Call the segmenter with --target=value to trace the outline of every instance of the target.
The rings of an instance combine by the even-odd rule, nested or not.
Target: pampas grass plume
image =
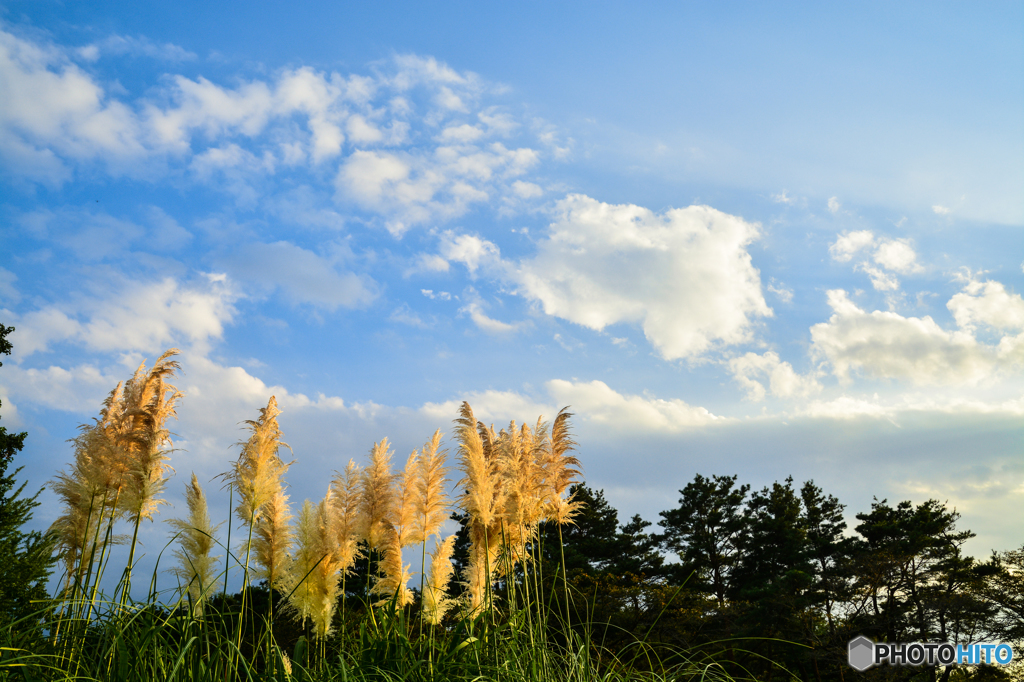
[[[395,478],[390,469],[392,452],[389,448],[388,439],[384,438],[371,449],[369,466],[364,470],[361,479],[359,508],[361,521],[361,537],[366,540],[370,550],[382,548],[386,539],[385,526],[394,514],[395,498],[394,484]]]
[[[439,625],[447,612],[455,602],[447,596],[446,590],[454,570],[454,566],[451,562],[456,536],[450,535],[442,541],[437,543],[434,550],[431,554],[431,562],[429,574],[423,590],[422,603],[423,617],[425,621],[433,625]]]
[[[334,525],[333,532],[342,572],[347,572],[361,555],[358,545],[360,538],[360,521],[359,514],[361,470],[351,459],[344,472],[337,474],[331,484],[332,500],[334,507],[333,521]]]
[[[216,541],[213,536],[217,529],[210,522],[206,498],[195,474],[192,472],[191,481],[186,487],[186,501],[189,512],[187,519],[171,519],[167,521],[177,532],[177,537],[180,548],[173,551],[180,565],[170,571],[185,585],[192,604],[192,616],[197,617],[202,615],[204,603],[213,584],[214,578],[214,565],[217,558],[210,555]]]
[[[450,503],[446,491],[447,478],[446,459],[448,453],[440,448],[441,431],[437,430],[430,441],[425,444],[421,450],[416,478],[415,511],[415,529],[413,542],[424,542],[432,535],[438,534],[449,513]]]
[[[402,563],[402,548],[398,531],[392,524],[388,523],[384,528],[383,557],[381,563],[382,575],[371,588],[371,592],[382,596],[382,599],[374,603],[374,606],[385,606],[393,603],[395,608],[399,609],[413,602],[412,595],[407,586],[408,581],[411,577],[409,566]]]

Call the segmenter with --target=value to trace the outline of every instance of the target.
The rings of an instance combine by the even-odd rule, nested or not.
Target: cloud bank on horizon
[[[206,77],[193,47],[116,34],[84,45],[63,44],[25,24],[0,23],[0,131],[5,249],[0,265],[0,321],[15,326],[13,358],[0,372],[5,421],[29,429],[39,450],[29,471],[40,483],[67,459],[56,444],[95,412],[104,394],[140,362],[174,345],[183,349],[178,471],[220,472],[237,436],[233,429],[274,394],[311,461],[337,467],[393,428],[413,427],[410,444],[454,417],[458,402],[467,398],[484,420],[530,419],[572,405],[591,481],[648,516],[673,504],[675,491],[696,473],[750,473],[758,484],[792,475],[832,482],[859,512],[871,496],[938,497],[957,507],[990,550],[1019,544],[1024,472],[1019,445],[1024,407],[1024,257],[995,247],[1005,226],[971,222],[976,237],[965,235],[954,209],[937,204],[919,212],[779,189],[756,200],[728,198],[717,206],[665,197],[654,208],[621,201],[602,178],[584,175],[595,154],[570,123],[544,120],[503,85],[430,56],[398,53],[353,73],[301,65]],[[804,453],[750,463],[767,436]],[[977,438],[971,453],[957,437],[936,448],[934,435],[952,426]],[[872,445],[889,438],[911,443],[900,459]],[[312,469],[291,483],[307,496],[319,495]],[[132,74],[136,88],[121,85],[140,56],[158,65]],[[653,474],[668,461],[681,478],[662,482]],[[843,468],[856,459],[873,473],[853,473]],[[964,247],[989,230],[996,242]]]

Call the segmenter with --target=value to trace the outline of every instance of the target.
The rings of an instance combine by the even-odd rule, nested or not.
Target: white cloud
[[[509,148],[495,139],[507,137],[519,124],[492,106],[480,107],[480,98],[493,89],[472,73],[459,73],[434,59],[402,54],[378,66],[373,77],[320,72],[308,67],[282,70],[270,78],[250,80],[227,88],[202,77],[169,76],[162,87],[133,102],[120,102],[67,56],[75,51],[36,43],[0,30],[0,93],[7,105],[0,109],[0,150],[9,172],[24,178],[60,183],[72,173],[69,161],[103,160],[118,172],[158,174],[179,161],[191,166],[198,180],[208,183],[217,171],[225,187],[251,205],[258,196],[254,183],[240,180],[240,174],[272,174],[279,165],[292,168],[307,162],[313,166],[344,155],[335,183],[339,195],[383,216],[397,235],[412,226],[462,215],[471,205],[497,197],[521,199],[538,196],[538,186],[517,179],[539,162],[540,154],[530,147]],[[143,38],[114,37],[78,53],[96,59],[102,52],[184,58],[188,55],[171,45],[159,46]],[[475,111],[479,126],[464,122]],[[165,163],[139,163],[143,159],[156,157]]]
[[[703,205],[656,214],[636,205],[608,205],[583,195],[570,195],[556,205],[557,218],[539,244],[536,257],[521,262],[515,277],[520,284],[519,293],[541,303],[546,313],[598,330],[617,323],[640,323],[648,339],[666,359],[694,358],[716,345],[738,344],[752,338],[753,317],[773,315],[762,295],[760,278],[746,247],[759,236],[758,226]]]
[[[0,98],[5,103],[0,109],[0,152],[6,160],[7,172],[17,172],[32,179],[56,183],[67,177],[68,172],[58,155],[84,160],[100,158],[119,163],[122,170],[127,167],[124,161],[138,158],[144,154],[140,128],[133,112],[122,103],[108,98],[102,87],[55,48],[35,44],[0,29]]]
[[[445,291],[435,292],[429,289],[421,289],[421,293],[432,300],[451,300],[451,294]]]
[[[837,236],[837,240],[829,246],[829,251],[833,259],[839,262],[849,262],[857,252],[874,244],[874,237],[873,232],[865,230],[851,232],[844,232]]]
[[[155,282],[124,282],[116,289],[107,292],[106,298],[81,299],[67,309],[56,306],[48,306],[17,318],[17,354],[19,359],[48,350],[52,343],[69,341],[82,344],[91,349],[107,352],[151,353],[160,352],[171,346],[187,344],[204,348],[211,339],[221,338],[225,324],[232,320],[234,313],[233,302],[236,297],[227,283],[211,281],[205,286],[197,284],[186,286],[171,277]]]
[[[495,423],[500,426],[514,419],[531,425],[538,416],[545,416],[548,420],[555,416],[559,408],[553,403],[539,402],[528,396],[512,391],[487,390],[470,392],[459,398],[438,403],[428,402],[419,407],[419,411],[432,419],[448,421],[452,419],[452,415],[457,415],[463,401],[469,402],[477,419],[486,423]]]
[[[516,331],[519,325],[506,323],[489,317],[483,310],[482,304],[479,301],[475,300],[468,303],[459,310],[461,312],[469,315],[471,319],[477,327],[486,332],[494,334],[505,334]]]
[[[337,176],[336,185],[340,196],[387,217],[389,230],[400,235],[410,227],[434,220],[448,219],[462,215],[474,204],[488,200],[493,192],[512,192],[511,187],[505,187],[506,181],[523,173],[538,161],[537,153],[530,149],[509,149],[496,144],[484,149],[473,147],[440,147],[429,154],[404,152],[356,151],[345,160]]]
[[[518,180],[512,183],[512,189],[516,196],[525,199],[540,197],[543,193],[543,189],[539,186],[533,183]]]
[[[857,265],[856,269],[863,271],[868,275],[875,290],[882,291],[895,291],[899,289],[900,283],[897,277],[879,268],[873,266],[865,262]]]
[[[1010,368],[1024,361],[1024,336],[1004,337],[996,347],[982,344],[966,329],[946,332],[930,317],[905,317],[893,312],[876,311],[869,313],[857,307],[843,290],[830,290],[827,299],[834,312],[829,321],[811,326],[812,352],[830,363],[837,377],[848,381],[852,372],[862,372],[875,377],[907,380],[917,384],[959,384],[974,385],[992,378],[1000,368]]]
[[[442,257],[448,261],[458,262],[465,265],[472,277],[479,268],[501,268],[500,252],[497,246],[491,242],[475,235],[457,234],[449,230],[442,232],[440,243],[440,252]]]
[[[776,286],[776,282],[774,277],[770,278],[767,290],[775,295],[784,303],[788,303],[792,302],[794,295],[793,290],[780,283]]]
[[[600,426],[603,430],[633,435],[639,433],[679,433],[715,424],[727,423],[731,421],[715,415],[704,408],[692,406],[681,400],[675,399],[666,400],[648,396],[620,394],[600,380],[585,382],[556,379],[545,383],[546,397],[539,399],[513,391],[494,391],[472,392],[459,399],[438,403],[426,403],[420,408],[422,412],[436,419],[450,419],[465,399],[472,405],[476,417],[481,421],[505,423],[510,419],[524,420],[530,423],[540,414],[550,421],[561,407],[568,406],[577,420]]]
[[[906,274],[924,270],[916,261],[916,254],[908,239],[888,239],[880,242],[873,255],[875,262],[890,270]]]
[[[947,308],[952,312],[957,323],[963,329],[972,331],[980,324],[996,330],[1024,330],[1024,301],[1020,294],[1010,294],[1001,282],[991,281],[980,282],[972,279],[964,286],[963,291],[953,296],[947,304]]]
[[[443,142],[448,143],[472,143],[484,136],[484,131],[474,126],[466,124],[460,125],[452,125],[444,129],[438,138]]]
[[[557,405],[570,405],[573,411],[586,421],[600,424],[618,431],[649,431],[667,433],[676,433],[726,420],[711,413],[705,408],[692,406],[679,399],[666,400],[645,396],[620,394],[601,381],[584,382],[560,380],[551,380],[545,386]]]
[[[780,203],[788,205],[792,205],[796,203],[796,198],[788,196],[786,190],[784,190],[780,193],[771,195],[771,199],[776,203]]]
[[[448,272],[450,269],[450,263],[439,255],[434,254],[420,253],[414,260],[412,265],[403,272],[405,276],[423,272]]]
[[[932,208],[933,212],[938,215],[947,215],[951,213],[953,209],[940,205],[933,205]]]
[[[112,35],[100,41],[78,48],[77,52],[83,59],[94,61],[105,55],[119,56],[123,55],[147,57],[159,60],[172,62],[191,61],[197,59],[197,55],[177,45],[170,43],[159,44],[143,36],[133,37],[129,36]]]
[[[828,210],[833,214],[837,214],[840,209],[841,205],[837,197],[834,196],[829,198],[827,205]]]
[[[916,262],[916,254],[910,241],[906,239],[877,238],[869,229],[851,232],[844,232],[838,235],[836,241],[828,247],[833,260],[840,262],[849,262],[857,254],[872,247],[870,257],[874,265],[865,260],[856,265],[855,269],[865,272],[869,277],[875,289],[881,291],[894,291],[900,288],[900,281],[892,272],[907,274],[920,272],[924,269]]]
[[[798,415],[819,419],[834,419],[849,420],[863,417],[891,419],[893,415],[890,408],[875,401],[846,396],[827,401],[811,401],[799,411]]]
[[[14,365],[4,365],[4,385],[24,403],[31,403],[69,412],[88,413],[98,410],[103,399],[123,377],[107,374],[93,364],[83,364],[66,369],[57,365],[43,368],[25,368]]]
[[[848,420],[863,417],[887,420],[898,424],[901,418],[916,414],[935,416],[948,415],[975,415],[1024,416],[1024,398],[995,400],[963,396],[961,387],[955,387],[950,391],[937,393],[934,389],[929,394],[903,393],[893,398],[884,399],[877,394],[871,397],[843,395],[830,400],[813,400],[797,410],[794,416],[815,418]]]
[[[806,376],[797,374],[789,362],[781,361],[777,353],[768,351],[761,355],[749,352],[742,356],[729,360],[728,366],[735,379],[744,389],[749,400],[758,401],[763,400],[766,394],[766,389],[762,377],[766,379],[772,395],[779,397],[807,396],[820,391],[821,387],[814,376]]]

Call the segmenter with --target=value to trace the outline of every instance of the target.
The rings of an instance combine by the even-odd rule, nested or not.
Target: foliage
[[[8,433],[5,427],[0,426],[0,568],[0,626],[32,619],[39,610],[39,604],[47,599],[46,585],[55,560],[51,558],[53,547],[50,538],[38,532],[26,532],[22,529],[31,519],[33,509],[38,506],[38,492],[30,496],[24,495],[25,483],[17,484],[16,477],[23,468],[19,467],[8,473],[7,471],[15,455],[23,449],[27,433]],[[13,348],[7,337],[15,328],[0,324],[0,355],[9,355]]]

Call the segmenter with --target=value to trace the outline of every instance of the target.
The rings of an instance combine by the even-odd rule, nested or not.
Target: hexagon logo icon
[[[869,639],[863,636],[859,636],[848,643],[848,661],[850,666],[856,670],[863,671],[872,666],[874,662],[874,643]]]

